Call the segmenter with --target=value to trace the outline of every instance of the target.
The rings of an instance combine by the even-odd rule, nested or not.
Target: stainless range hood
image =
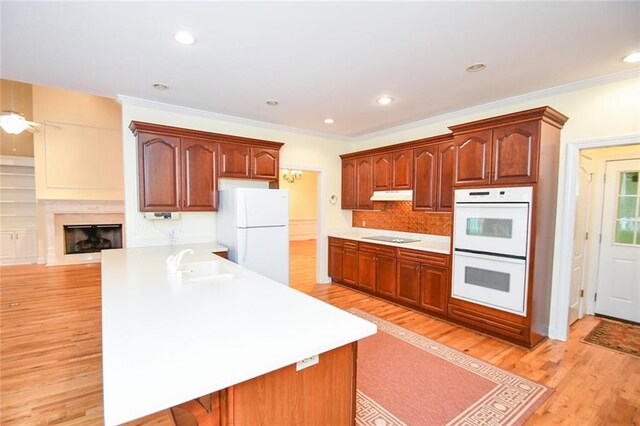
[[[397,190],[393,191],[374,191],[370,201],[412,201],[412,190]]]

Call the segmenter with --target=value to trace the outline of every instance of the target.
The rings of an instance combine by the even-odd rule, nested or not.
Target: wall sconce
[[[283,169],[282,174],[283,179],[284,179],[291,184],[298,180],[301,180],[303,172],[300,170],[293,170]]]

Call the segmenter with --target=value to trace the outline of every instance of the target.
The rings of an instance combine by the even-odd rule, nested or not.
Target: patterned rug
[[[378,333],[358,342],[357,381],[357,407],[356,424],[362,426],[429,425],[522,425],[551,394],[552,389],[504,370],[359,310],[350,308],[350,312],[378,325]]]
[[[640,358],[640,326],[602,319],[596,326],[582,341],[616,351],[635,356]]]

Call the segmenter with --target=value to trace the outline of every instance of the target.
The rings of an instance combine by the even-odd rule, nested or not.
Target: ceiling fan
[[[26,120],[23,114],[15,111],[14,100],[13,82],[11,82],[11,110],[0,112],[0,127],[6,132],[10,134],[19,134],[26,130],[32,133],[39,131],[37,128],[41,125],[35,122]]]

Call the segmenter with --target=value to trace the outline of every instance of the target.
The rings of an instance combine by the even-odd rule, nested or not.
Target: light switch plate
[[[309,357],[297,362],[296,365],[296,371],[299,371],[308,367],[315,365],[319,363],[319,355],[316,355]]]

